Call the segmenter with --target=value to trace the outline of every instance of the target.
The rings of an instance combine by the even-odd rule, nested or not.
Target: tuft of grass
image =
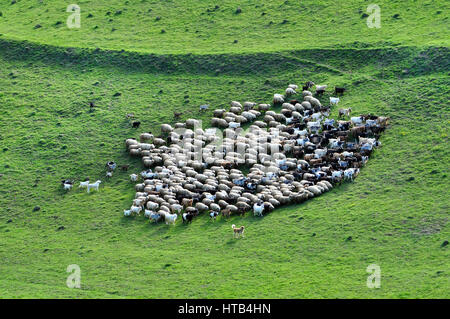
[[[396,2],[385,0],[376,1],[381,9],[381,28],[368,29],[366,21],[369,16],[367,10],[369,2],[361,0],[331,2],[324,0],[309,0],[284,2],[284,0],[262,1],[247,0],[241,1],[231,0],[219,5],[217,0],[179,0],[170,2],[170,11],[166,1],[148,2],[135,1],[132,5],[126,5],[120,0],[87,0],[79,4],[81,9],[81,29],[72,29],[47,25],[44,32],[33,32],[32,27],[45,21],[65,21],[70,14],[64,10],[67,5],[58,1],[30,3],[23,1],[1,7],[3,15],[0,19],[0,31],[7,39],[28,40],[38,43],[66,47],[100,47],[108,49],[164,54],[189,52],[200,54],[210,53],[275,52],[287,50],[333,48],[340,47],[351,48],[355,42],[361,42],[370,47],[392,47],[400,44],[418,46],[445,46],[449,44],[447,34],[448,16],[434,13],[448,12],[450,8],[447,1],[411,1],[401,6]],[[111,17],[114,17],[114,27],[122,32],[112,32],[105,27]],[[162,23],[170,38],[161,33]],[[235,38],[239,38],[239,43],[230,46]],[[292,23],[282,23],[288,20]],[[87,19],[85,13],[89,13]]]

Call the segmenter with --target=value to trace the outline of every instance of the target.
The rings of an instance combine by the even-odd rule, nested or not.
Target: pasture
[[[0,259],[0,297],[5,298],[449,298],[449,241],[448,144],[449,111],[448,97],[450,58],[446,34],[448,5],[443,1],[423,1],[406,6],[400,2],[382,1],[382,28],[369,30],[362,16],[368,4],[364,1],[345,1],[335,6],[326,1],[273,1],[269,3],[226,1],[215,10],[215,1],[188,1],[83,1],[81,29],[67,29],[64,2],[2,1],[0,21]],[[231,100],[271,103],[274,94],[292,83],[302,84],[307,81],[347,87],[338,107],[351,107],[354,114],[370,113],[391,117],[390,127],[380,136],[381,144],[357,178],[305,203],[279,208],[261,219],[249,214],[211,222],[205,213],[188,225],[153,225],[142,217],[123,217],[136,192],[128,174],[144,170],[140,160],[129,156],[124,145],[125,139],[150,130],[157,132],[161,123],[174,123],[173,112],[182,112],[181,119],[196,118],[208,123],[214,108],[228,108]],[[87,193],[76,186],[67,194],[59,183],[64,177],[79,180],[103,180],[98,192]],[[374,263],[382,267],[381,289],[366,288],[367,266]],[[77,263],[81,269],[81,289],[68,289],[66,267]],[[105,163],[131,164],[128,172],[117,171],[109,180],[105,180]],[[245,225],[245,238],[234,239],[231,225]],[[125,115],[131,111],[142,124],[138,129],[132,128]],[[211,110],[199,113],[199,105],[210,104]],[[337,118],[339,108],[333,107],[331,116]],[[321,100],[325,101],[333,94],[327,91]],[[90,110],[92,100],[97,107]]]

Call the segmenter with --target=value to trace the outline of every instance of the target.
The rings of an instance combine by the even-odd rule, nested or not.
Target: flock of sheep
[[[164,221],[168,224],[174,224],[179,216],[187,223],[201,213],[208,213],[212,220],[220,215],[227,217],[233,214],[243,215],[250,210],[257,216],[262,216],[281,205],[299,203],[328,191],[336,184],[344,180],[352,180],[366,162],[374,147],[379,146],[378,137],[388,124],[388,118],[371,115],[350,116],[351,109],[339,109],[339,117],[350,117],[346,120],[329,119],[330,107],[339,103],[339,97],[330,97],[330,104],[325,107],[309,89],[315,85],[308,81],[299,95],[297,85],[290,85],[283,94],[274,94],[273,105],[233,101],[229,110],[221,109],[214,110],[210,128],[202,129],[201,122],[195,119],[189,119],[182,123],[160,125],[162,136],[156,137],[151,133],[143,133],[138,140],[131,138],[125,141],[130,155],[141,157],[146,170],[138,174],[129,175],[132,181],[142,180],[135,186],[137,192],[131,208],[123,212],[126,217],[141,214],[155,222]],[[319,97],[325,92],[326,86],[316,86],[315,95]],[[335,88],[335,94],[343,93],[345,88]],[[281,106],[280,113],[270,109]],[[241,171],[244,167],[249,170],[246,175]]]

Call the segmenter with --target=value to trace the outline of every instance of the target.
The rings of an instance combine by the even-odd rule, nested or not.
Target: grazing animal
[[[127,113],[126,116],[127,119],[134,118],[134,113]]]
[[[356,175],[358,173],[359,169],[351,168],[349,168],[344,171],[344,178],[348,180],[351,180],[352,182],[354,175]]]
[[[332,174],[332,179],[334,180],[338,179],[336,180],[340,180],[342,177],[343,172],[341,171],[333,171]]]
[[[108,171],[114,171],[117,166],[117,164],[115,162],[111,161],[105,164],[105,165]]]
[[[390,118],[386,117],[381,117],[377,118],[378,125],[379,124],[384,127],[388,125]]]
[[[330,105],[337,105],[340,100],[339,97],[330,97]]]
[[[159,204],[151,201],[147,201],[146,205],[148,209],[149,208],[151,210],[155,210],[159,208]]]
[[[241,236],[244,237],[244,230],[245,228],[246,227],[242,226],[238,228],[237,229],[234,223],[232,226],[233,232],[233,236],[234,238],[241,237]]]
[[[211,211],[209,215],[210,215],[210,219],[215,220],[216,220],[216,217],[220,214],[216,211]]]
[[[303,91],[309,90],[309,89],[315,85],[315,83],[311,81],[309,81],[305,83],[305,86],[303,86]]]
[[[172,224],[174,225],[178,216],[176,215],[178,214],[174,214],[166,213],[165,216],[165,223],[168,224]]]
[[[284,103],[284,96],[280,94],[274,94],[273,103],[276,104]]]
[[[138,178],[138,175],[136,174],[132,174],[131,173],[130,178],[132,182],[136,182]]]
[[[144,212],[144,216],[148,218],[150,218],[150,215],[155,212],[153,212],[153,211],[145,209]]]
[[[359,136],[365,133],[367,129],[366,126],[356,126],[351,129],[351,134],[354,136]]]
[[[96,189],[94,190],[98,191],[98,187],[101,185],[99,184],[103,181],[96,181],[95,183],[89,184],[89,183],[88,181],[87,188],[87,189],[88,194],[91,190],[92,189]]]
[[[183,213],[182,215],[182,219],[183,223],[191,223],[193,219],[194,215],[192,213],[188,212],[189,213]]]
[[[339,109],[339,114],[338,116],[339,118],[345,116],[350,116],[352,109],[350,108],[346,109],[343,108]]]
[[[157,213],[151,213],[149,218],[150,220],[155,222],[156,223],[162,218],[161,214]]]
[[[183,206],[178,204],[173,204],[172,203],[171,208],[172,213],[181,213],[181,212],[183,208]]]
[[[236,122],[230,122],[229,124],[229,128],[235,128],[233,129],[238,128],[240,127],[240,123]]]
[[[325,91],[327,87],[327,85],[316,85],[316,94],[323,94]]]
[[[342,87],[335,87],[335,94],[343,94],[346,90],[346,88]]]
[[[321,95],[325,93],[325,89],[316,89],[316,93],[317,95]]]
[[[369,143],[366,143],[361,146],[361,150],[367,151],[371,151],[373,149],[373,145]]]
[[[106,171],[106,176],[107,178],[111,178],[112,176],[112,171],[108,171],[107,173]]]
[[[180,203],[182,204],[184,209],[188,208],[186,207],[191,207],[193,204],[193,199],[191,198],[192,199],[187,198],[183,198],[182,202]]]
[[[292,88],[288,87],[290,88],[287,88],[285,92],[286,96],[288,96],[295,95],[296,93],[296,91]]]
[[[80,182],[79,188],[87,188],[89,184],[89,180],[82,182]]]
[[[222,210],[222,215],[223,217],[227,217],[227,218],[231,216],[231,211],[228,207],[227,209]]]
[[[255,203],[253,206],[254,216],[257,216],[262,217],[263,215],[264,207],[264,203],[259,203],[261,204]]]
[[[93,189],[97,191],[99,190],[99,186],[101,182],[102,181],[98,180],[94,183],[90,184],[88,182],[87,187],[87,193],[90,193],[90,190]]]
[[[183,113],[181,112],[173,112],[173,115],[174,119],[179,119],[180,117]]]
[[[338,160],[338,165],[341,167],[345,167],[343,168],[348,167],[348,163],[349,162],[345,161]]]
[[[131,206],[130,211],[135,214],[138,215],[139,215],[142,210],[142,206]]]
[[[209,105],[200,105],[200,112],[205,111],[209,108]]]
[[[369,158],[367,157],[369,156],[362,156],[362,163],[364,166],[367,162]]]
[[[351,119],[350,119],[353,124],[362,124],[363,119],[362,116],[358,116],[360,117],[351,117]]]
[[[152,179],[153,178],[158,177],[158,173],[153,173],[151,169],[149,169],[149,170],[141,172],[141,176],[144,178]]]
[[[139,127],[141,123],[140,121],[136,121],[132,122],[132,127],[135,128],[139,128]]]
[[[63,186],[64,190],[68,191],[68,190],[72,189],[73,185],[73,184],[68,183],[64,183]]]
[[[124,210],[124,216],[127,217],[131,216],[131,210]]]
[[[131,165],[127,164],[125,165],[121,165],[120,167],[122,171],[128,171],[128,170],[130,166]]]

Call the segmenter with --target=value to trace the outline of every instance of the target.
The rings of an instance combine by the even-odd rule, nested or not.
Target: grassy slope
[[[381,29],[369,29],[363,16],[370,2],[366,0],[339,1],[307,0],[298,1],[290,0],[256,1],[252,0],[239,1],[233,0],[220,1],[206,0],[154,0],[131,1],[119,0],[86,0],[76,2],[81,8],[81,29],[68,29],[65,25],[68,15],[66,1],[33,1],[19,0],[13,5],[10,0],[0,0],[0,32],[4,37],[30,40],[62,46],[87,47],[99,47],[119,50],[142,51],[158,53],[176,53],[261,52],[311,48],[332,48],[346,46],[442,45],[448,43],[449,2],[426,0],[422,1],[380,0],[376,2],[381,8]],[[239,6],[243,13],[234,13]],[[38,23],[43,27],[33,29]]]
[[[103,52],[68,51],[19,43],[0,41],[0,105],[2,112],[0,124],[0,206],[2,210],[0,216],[0,291],[2,297],[148,297],[171,298],[199,297],[298,298],[325,297],[334,298],[365,297],[424,298],[449,297],[448,248],[439,247],[449,237],[448,164],[448,50],[436,48],[408,48],[373,50],[302,50],[268,54],[153,57]],[[301,205],[282,208],[261,219],[236,217],[211,224],[204,215],[188,226],[149,225],[143,218],[125,219],[120,212],[129,206],[134,190],[125,173],[117,172],[111,180],[102,184],[101,192],[88,195],[78,189],[64,195],[57,182],[64,177],[104,179],[104,163],[112,158],[120,163],[131,162],[133,172],[142,169],[139,161],[130,159],[124,150],[123,140],[171,120],[173,110],[186,111],[185,117],[199,117],[197,106],[204,102],[218,108],[233,99],[266,102],[290,82],[306,80],[348,86],[350,90],[342,100],[342,106],[351,106],[355,113],[371,112],[391,116],[393,125],[382,138],[383,147],[376,152],[355,182]],[[65,286],[67,264],[80,264],[82,272],[82,290],[72,290]],[[382,289],[366,289],[366,266],[372,263],[380,264],[382,271]],[[123,115],[133,111],[144,124],[137,132],[130,128]],[[246,225],[246,239],[231,240],[231,223]],[[99,108],[91,114],[86,103],[94,99]],[[55,37],[54,43],[66,46],[73,44]],[[24,5],[24,0],[3,10],[4,18],[14,5]],[[41,43],[44,35],[34,38],[29,33],[26,37]],[[440,43],[438,35],[426,43]],[[101,43],[105,47],[115,47],[112,41]],[[15,22],[17,35],[23,27]],[[114,92],[122,92],[121,97],[113,98]],[[155,49],[136,46],[136,50]],[[38,204],[41,211],[31,211]],[[244,283],[236,289],[236,281]],[[2,23],[0,32],[6,34]]]

